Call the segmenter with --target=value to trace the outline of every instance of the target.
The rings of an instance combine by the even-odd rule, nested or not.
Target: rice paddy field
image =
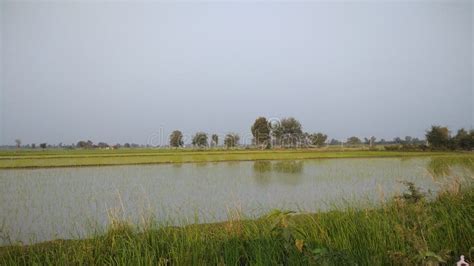
[[[292,160],[330,158],[398,157],[429,156],[449,155],[454,153],[444,152],[401,152],[393,151],[346,149],[333,148],[314,150],[309,149],[293,150],[202,150],[180,149],[173,150],[165,149],[119,149],[115,150],[95,149],[86,149],[66,150],[60,149],[42,150],[38,149],[32,150],[12,150],[0,151],[0,169],[4,168],[67,167],[90,166],[121,165],[144,164],[173,163],[208,162],[237,161],[270,160]],[[461,156],[458,152],[456,155]]]
[[[289,150],[267,151],[243,150],[228,151],[222,150],[202,151],[182,150],[125,149],[121,150],[86,150],[0,151],[0,265],[11,265],[246,265],[453,265],[462,254],[470,261],[474,254],[474,154],[449,152],[403,152],[356,150]]]

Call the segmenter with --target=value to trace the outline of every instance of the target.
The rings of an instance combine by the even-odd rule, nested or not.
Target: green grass
[[[231,221],[214,224],[192,225],[182,227],[160,226],[152,223],[146,229],[139,231],[123,223],[115,222],[105,234],[83,240],[59,240],[27,246],[10,246],[0,248],[0,265],[101,265],[105,264],[136,265],[335,265],[418,265],[433,261],[444,261],[451,265],[463,254],[468,258],[472,258],[473,237],[474,188],[442,193],[432,201],[421,200],[417,202],[395,199],[376,208],[361,209],[348,207],[343,210],[311,214],[294,214],[275,211],[271,215],[255,220],[244,220],[237,217]]]
[[[337,149],[319,150],[306,149],[292,150],[184,150],[136,149],[101,150],[50,150],[40,151],[34,150],[0,151],[0,169],[15,168],[58,167],[95,166],[172,163],[209,162],[232,161],[267,160],[293,160],[308,159],[331,158],[352,158],[385,157],[438,156],[453,155],[470,157],[474,157],[474,154],[470,153],[436,152],[404,152],[392,151],[344,150]]]

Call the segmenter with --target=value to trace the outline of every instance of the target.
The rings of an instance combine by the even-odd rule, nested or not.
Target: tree
[[[179,147],[183,146],[184,142],[183,141],[183,135],[181,131],[177,130],[175,130],[170,134],[169,141],[171,147]]]
[[[455,147],[460,149],[467,150],[472,150],[474,147],[474,129],[469,132],[468,132],[463,128],[462,128],[457,131],[456,137],[455,135],[454,140]]]
[[[397,144],[401,144],[402,143],[402,139],[399,137],[395,137],[393,140],[394,143]]]
[[[376,137],[375,136],[371,136],[369,140],[369,146],[372,147],[375,145],[376,141]]]
[[[261,145],[267,147],[270,143],[270,126],[266,118],[264,117],[258,117],[255,121],[251,128],[251,131],[256,145],[259,146]]]
[[[410,136],[405,136],[404,144],[412,144],[413,142],[413,138]]]
[[[240,136],[238,134],[234,133],[230,133],[226,135],[224,141],[224,145],[228,148],[237,146],[239,142],[240,138]]]
[[[15,139],[16,147],[19,148],[20,148],[21,144],[21,140],[19,139]]]
[[[217,134],[213,134],[211,137],[211,140],[212,146],[217,146],[218,144],[218,136]]]
[[[35,149],[36,148],[36,144],[34,143],[31,144],[32,149]]]
[[[78,142],[76,146],[80,148],[92,148],[93,146],[93,142],[89,140],[87,141],[82,141],[82,140]]]
[[[330,140],[329,145],[341,145],[341,141],[335,139],[331,139],[331,142]]]
[[[364,138],[364,144],[370,145],[368,146],[370,147],[374,147],[375,143],[377,140],[377,138],[373,136],[369,137],[371,138]]]
[[[426,132],[426,138],[428,142],[431,147],[436,148],[447,148],[449,144],[450,139],[450,135],[449,131],[447,127],[436,126],[432,126],[430,130]]]
[[[470,146],[470,150],[473,150],[474,148],[474,130],[470,130],[470,141],[471,145]]]
[[[288,117],[290,118],[285,118],[281,119],[280,124],[272,127],[272,133],[275,137],[277,141],[280,145],[289,146],[296,146],[301,140],[302,135],[303,135],[301,123],[296,119],[292,117]]]
[[[357,137],[355,136],[351,136],[353,137],[348,138],[346,142],[349,145],[359,145],[361,144],[361,140]]]
[[[307,147],[312,144],[311,136],[312,134],[305,132],[301,135],[300,141],[300,145],[306,147]]]
[[[208,146],[208,137],[206,133],[202,132],[197,132],[199,133],[196,133],[192,140],[192,144],[193,146],[202,147],[200,148]]]
[[[110,146],[106,143],[104,142],[99,142],[97,146],[100,148],[106,148]]]
[[[328,136],[322,133],[314,133],[316,134],[311,134],[309,137],[312,145],[314,145],[319,147],[323,145],[326,141]]]
[[[47,143],[41,143],[40,146],[40,148],[45,149],[47,147]]]
[[[130,148],[131,146],[131,144],[129,143],[125,143],[124,146],[124,148]]]
[[[364,139],[364,144],[369,145],[369,147],[373,147],[376,141],[376,137],[372,136],[368,138],[366,136]]]

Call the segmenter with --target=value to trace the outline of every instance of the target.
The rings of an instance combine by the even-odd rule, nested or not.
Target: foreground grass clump
[[[60,240],[28,246],[13,246],[0,248],[0,264],[6,265],[47,264],[60,265],[83,264],[158,265],[304,265],[308,264],[323,265],[407,265],[431,263],[435,264],[453,264],[461,254],[472,260],[474,241],[473,215],[474,211],[474,189],[471,188],[460,192],[442,193],[435,200],[428,202],[412,187],[408,192],[376,209],[348,209],[315,214],[294,214],[290,212],[276,211],[265,217],[255,220],[245,220],[235,219],[227,222],[215,224],[192,225],[183,227],[150,227],[142,231],[138,231],[123,223],[113,225],[105,235],[83,240]]]

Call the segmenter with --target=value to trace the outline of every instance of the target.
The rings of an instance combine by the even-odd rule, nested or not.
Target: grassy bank
[[[116,223],[103,235],[85,240],[60,240],[28,246],[13,246],[0,248],[0,265],[11,265],[49,264],[56,265],[87,264],[156,265],[292,265],[316,264],[321,265],[410,265],[426,263],[428,261],[454,263],[462,254],[469,258],[473,255],[474,239],[473,215],[474,211],[474,192],[472,188],[459,192],[442,193],[435,200],[428,202],[423,199],[419,200],[417,192],[409,194],[405,199],[395,199],[375,209],[348,209],[315,214],[294,214],[275,211],[270,215],[257,220],[242,220],[237,217],[230,221],[218,224],[192,225],[184,227],[161,227],[152,225],[143,231],[139,232],[122,223]]]
[[[387,151],[351,150],[279,150],[207,150],[201,151],[183,150],[133,149],[112,150],[114,151],[98,150],[46,151],[42,152],[36,151],[6,151],[0,152],[0,169],[17,168],[73,167],[82,166],[130,165],[139,164],[178,163],[205,162],[239,161],[260,160],[294,160],[328,158],[355,158],[378,157],[399,157],[422,156],[439,156],[452,155],[474,157],[473,153],[433,152],[409,152]]]

